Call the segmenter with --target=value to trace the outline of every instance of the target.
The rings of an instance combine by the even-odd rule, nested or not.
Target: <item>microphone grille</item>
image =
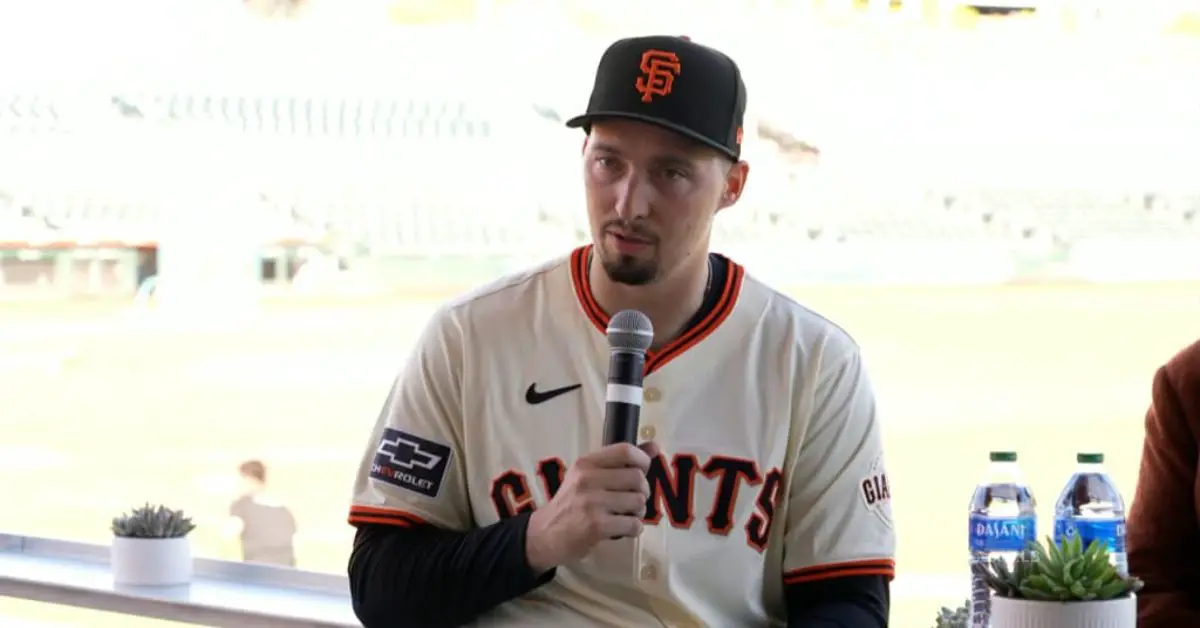
[[[646,315],[636,310],[624,310],[615,314],[611,319],[606,332],[609,345],[611,349],[645,352],[652,344],[654,335],[652,323]]]

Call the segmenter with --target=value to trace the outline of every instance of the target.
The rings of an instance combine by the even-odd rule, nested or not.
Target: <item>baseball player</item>
[[[762,626],[870,628],[886,625],[894,546],[890,498],[873,395],[858,347],[842,329],[747,275],[737,263],[708,249],[716,214],[736,204],[747,182],[748,166],[740,158],[746,91],[737,66],[727,55],[683,38],[657,36],[619,40],[601,57],[587,111],[567,124],[586,130],[582,168],[593,244],[455,299],[433,315],[386,400],[360,467],[348,520],[358,529],[348,571],[355,611],[365,627],[500,626]],[[638,309],[651,319],[656,334],[646,362],[639,445],[601,445],[609,351],[604,333],[611,312]]]

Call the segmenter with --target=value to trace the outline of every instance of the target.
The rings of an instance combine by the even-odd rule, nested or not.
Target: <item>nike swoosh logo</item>
[[[534,405],[543,403],[557,397],[581,388],[583,384],[579,384],[543,391],[536,390],[536,383],[530,385],[525,394],[525,399],[529,404]]]

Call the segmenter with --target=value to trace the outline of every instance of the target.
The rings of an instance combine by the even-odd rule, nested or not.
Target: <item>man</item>
[[[1198,476],[1200,429],[1200,341],[1181,351],[1155,373],[1152,391],[1152,402],[1145,421],[1146,432],[1138,482],[1127,525],[1127,534],[1130,572],[1147,583],[1139,596],[1139,628],[1175,628],[1200,625],[1200,480]]]
[[[239,475],[243,483],[241,495],[230,505],[231,526],[230,532],[240,538],[243,561],[289,567],[295,567],[294,540],[296,525],[294,517],[288,508],[266,494],[266,465],[259,460],[249,460],[239,465]]]
[[[725,54],[678,37],[647,37],[619,40],[602,55],[587,112],[567,123],[584,129],[583,172],[593,244],[449,303],[433,316],[389,395],[361,465],[349,518],[358,529],[349,569],[354,609],[365,627],[504,626],[762,626],[871,628],[886,625],[894,546],[890,502],[874,401],[858,348],[843,330],[744,274],[739,265],[708,250],[714,216],[737,203],[747,181],[748,165],[740,160],[745,90],[737,65]],[[636,308],[650,317],[656,334],[647,359],[639,446],[601,444],[608,358],[605,329],[611,313]]]

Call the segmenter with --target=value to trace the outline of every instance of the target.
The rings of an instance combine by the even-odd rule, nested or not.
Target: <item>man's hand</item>
[[[559,491],[549,503],[533,512],[528,523],[526,547],[527,560],[536,573],[541,574],[558,565],[580,559],[601,541],[612,538],[638,536],[644,527],[642,521],[650,491],[647,476],[651,459],[659,453],[657,445],[648,442],[636,447],[625,442],[608,446],[580,458],[569,468]]]

